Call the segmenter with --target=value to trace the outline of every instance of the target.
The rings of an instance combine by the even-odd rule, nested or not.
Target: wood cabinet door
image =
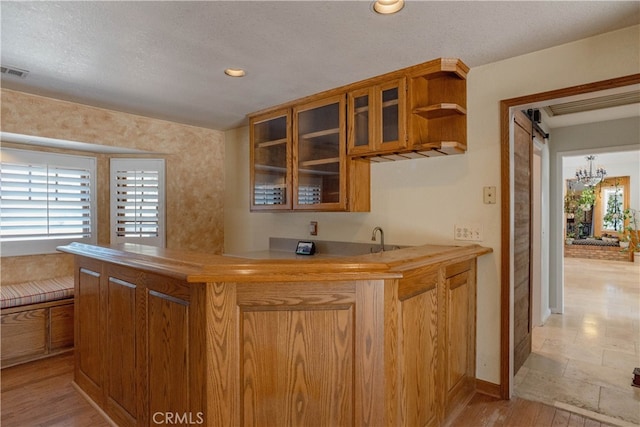
[[[140,371],[140,350],[137,345],[138,319],[136,315],[137,298],[139,291],[139,287],[136,283],[137,279],[135,271],[115,266],[107,266],[106,294],[108,301],[106,309],[106,345],[109,350],[103,356],[107,375],[104,387],[107,411],[114,420],[120,425],[136,425],[136,421],[142,410],[138,405],[138,394],[140,390],[138,383]]]
[[[407,144],[406,121],[406,78],[401,78],[373,86],[352,91],[348,93],[348,154],[352,156],[368,156],[376,154],[393,154],[394,150],[403,149]]]
[[[438,302],[438,271],[433,271],[416,277],[400,280],[398,295],[400,306],[399,315],[401,323],[399,338],[399,353],[398,368],[403,372],[399,398],[398,425],[411,426],[429,426],[438,425],[441,417],[440,410],[442,395],[438,390],[442,388],[441,383],[441,362],[439,358],[439,314],[440,308]]]
[[[92,399],[102,405],[104,401],[103,388],[105,375],[104,371],[103,358],[106,349],[104,341],[104,311],[101,306],[105,299],[104,292],[102,266],[100,262],[83,258],[76,268],[74,299],[75,297],[75,371],[74,380]]]
[[[346,153],[346,96],[341,94],[327,98],[296,106],[294,112],[293,139],[293,210],[340,211],[347,210],[347,176]]]
[[[376,125],[374,150],[377,152],[388,152],[406,147],[407,143],[406,124],[407,120],[406,115],[406,79],[404,78],[385,83],[376,87],[376,113],[375,127]]]
[[[335,426],[368,425],[360,418],[369,415],[366,409],[355,403],[357,398],[365,399],[372,390],[360,391],[359,373],[368,381],[372,380],[369,376],[360,373],[369,366],[356,366],[356,357],[366,358],[355,339],[358,319],[354,284],[349,282],[335,283],[306,282],[302,283],[268,283],[244,284],[238,292],[236,304],[238,339],[238,354],[240,385],[240,426]],[[378,351],[379,341],[369,336],[370,354]],[[368,324],[359,327],[367,328]]]
[[[267,210],[290,210],[292,206],[292,178],[291,169],[292,163],[291,114],[290,109],[283,109],[258,117],[252,118],[250,124],[250,193],[251,201],[250,205],[252,211]]]
[[[347,131],[348,145],[348,155],[365,155],[370,153],[374,150],[375,130],[375,121],[374,117],[375,107],[374,103],[375,97],[374,87],[370,87],[352,91],[347,94],[348,118],[348,127]]]
[[[445,412],[449,413],[473,393],[475,389],[475,366],[476,312],[475,261],[466,261],[446,267],[445,295],[446,333],[444,344],[445,383],[444,387],[446,399],[445,404]]]

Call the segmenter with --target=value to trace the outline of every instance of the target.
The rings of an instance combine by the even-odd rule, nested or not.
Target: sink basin
[[[374,242],[370,243],[339,242],[314,240],[316,251],[314,256],[295,255],[295,250],[298,240],[286,238],[271,238],[270,239],[269,250],[256,251],[234,255],[244,258],[257,259],[307,259],[341,257],[347,257],[371,254],[380,252],[380,245]],[[399,245],[385,244],[385,251],[391,251],[408,247]],[[226,254],[229,256],[235,256],[231,254]]]
[[[375,243],[362,243],[346,242],[324,241],[315,241],[316,247],[316,253],[334,256],[355,256],[381,252],[380,251],[380,245]],[[392,244],[385,244],[384,251],[390,251],[400,249],[407,246],[394,245]]]

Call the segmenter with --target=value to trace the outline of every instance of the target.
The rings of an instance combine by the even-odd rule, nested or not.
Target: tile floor
[[[634,368],[640,365],[640,264],[634,263],[565,258],[565,314],[552,314],[543,326],[534,328],[532,339],[532,353],[514,379],[514,391],[517,396],[554,405],[568,405],[601,414],[621,420],[620,425],[640,425],[640,388],[631,387]]]

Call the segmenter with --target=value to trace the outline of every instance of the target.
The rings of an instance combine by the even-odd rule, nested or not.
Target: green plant
[[[570,186],[564,199],[564,212],[568,214],[575,214],[578,208],[578,203],[579,197],[576,193],[574,189]]]
[[[623,241],[629,241],[630,243],[628,250],[636,252],[640,252],[640,237],[638,232],[640,223],[640,212],[636,209],[628,208],[623,211],[623,219],[628,222],[623,231]]]
[[[610,194],[608,200],[602,202],[606,202],[606,212],[603,218],[604,224],[604,228],[619,231],[623,231],[624,220],[624,216],[622,208],[622,204],[621,195],[618,184],[616,179],[614,194]]]
[[[595,202],[596,198],[595,192],[593,188],[587,187],[581,193],[578,202],[579,207],[584,211],[590,210],[593,206]]]

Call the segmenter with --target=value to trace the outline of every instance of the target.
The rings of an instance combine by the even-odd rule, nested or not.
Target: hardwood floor
[[[110,426],[108,422],[93,408],[71,384],[73,376],[73,354],[59,356],[1,370],[2,383],[0,396],[2,405],[1,422],[2,427],[49,426],[90,427]],[[449,425],[463,427],[523,427],[527,426],[546,427],[578,426],[583,427],[603,427],[608,425],[557,408],[519,398],[503,401],[478,393]]]
[[[110,425],[83,397],[71,384],[73,376],[73,353],[67,353],[60,356],[44,359],[1,370],[1,413],[0,422],[3,427],[50,426],[86,427],[101,427]]]

